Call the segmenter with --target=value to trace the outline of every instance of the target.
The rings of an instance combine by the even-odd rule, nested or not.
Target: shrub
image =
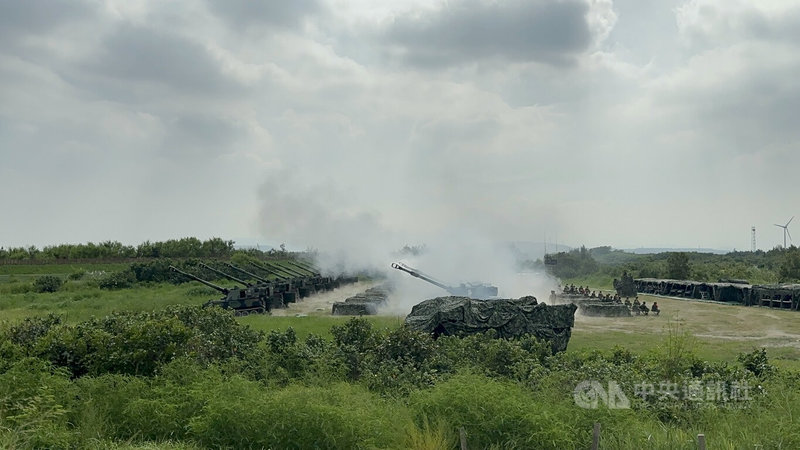
[[[255,448],[315,448],[319,449],[402,448],[404,439],[402,426],[396,426],[410,420],[407,410],[400,405],[387,403],[357,385],[339,384],[309,387],[301,386],[291,386],[275,392],[266,392],[257,384],[234,377],[217,387],[200,414],[189,423],[190,436],[208,447]]]
[[[35,290],[40,293],[49,292],[54,292],[58,291],[63,284],[63,280],[57,276],[49,275],[44,275],[36,278],[33,284]]]
[[[743,366],[747,370],[757,377],[762,377],[767,376],[775,372],[775,367],[771,365],[768,361],[766,349],[764,348],[754,350],[750,353],[742,353],[738,355],[737,359]]]
[[[69,274],[68,277],[71,280],[76,280],[76,281],[81,279],[88,273],[84,270],[78,270],[80,271],[76,271]]]
[[[131,287],[135,280],[135,276],[131,270],[124,270],[107,274],[97,281],[100,288],[113,290],[114,289],[122,289]]]
[[[487,448],[494,445],[500,448],[526,448],[551,449],[577,448],[583,444],[571,423],[577,419],[568,410],[564,411],[556,405],[538,402],[531,393],[514,384],[498,381],[479,375],[461,374],[439,384],[429,390],[415,392],[411,397],[411,406],[419,425],[423,425],[422,419],[433,417],[443,420],[455,427],[464,427],[467,435],[469,448]]]

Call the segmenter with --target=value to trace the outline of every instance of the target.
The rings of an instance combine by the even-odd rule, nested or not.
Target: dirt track
[[[272,311],[272,315],[279,316],[293,316],[299,314],[317,314],[330,315],[333,303],[338,301],[342,301],[363,291],[378,284],[375,282],[359,282],[354,284],[348,284],[334,290],[320,293],[307,297],[291,304],[286,309],[276,309]]]

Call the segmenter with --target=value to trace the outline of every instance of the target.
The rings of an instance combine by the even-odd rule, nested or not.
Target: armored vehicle
[[[224,294],[224,297],[218,300],[210,300],[203,305],[204,307],[217,306],[227,309],[234,310],[236,315],[247,315],[253,313],[267,313],[270,309],[270,305],[268,299],[263,290],[257,289],[250,287],[241,288],[237,287],[229,288],[225,288],[186,272],[180,270],[170,265],[169,269],[212,288]]]
[[[391,267],[407,273],[414,277],[421,279],[441,288],[453,296],[459,296],[478,299],[489,299],[498,295],[498,287],[483,283],[475,283],[461,284],[458,286],[451,286],[437,280],[432,277],[402,263],[392,263]]]
[[[370,288],[363,292],[348,298],[341,302],[335,302],[332,307],[332,315],[372,315],[377,314],[379,308],[384,305],[392,289],[390,285],[384,284]]]

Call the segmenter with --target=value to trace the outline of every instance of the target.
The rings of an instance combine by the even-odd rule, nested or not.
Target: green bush
[[[57,276],[49,275],[44,275],[36,278],[33,284],[35,290],[40,293],[49,292],[54,292],[58,291],[63,284],[63,280]]]
[[[11,328],[9,335],[12,342],[22,347],[28,355],[38,357],[70,370],[73,376],[96,375],[107,373],[118,373],[136,375],[152,375],[159,366],[181,356],[188,356],[202,363],[220,362],[232,358],[246,358],[257,353],[255,349],[262,340],[262,335],[238,323],[231,313],[218,308],[208,308],[181,306],[150,313],[138,312],[118,312],[101,319],[93,319],[74,325],[59,324],[57,318],[31,319]]]
[[[103,289],[108,289],[110,290],[128,288],[135,282],[135,274],[130,270],[124,270],[107,274],[98,280],[98,286]]]
[[[71,273],[68,275],[68,279],[78,281],[76,280],[80,280],[88,273],[84,270],[79,270]]]
[[[500,448],[524,448],[551,449],[577,448],[584,445],[587,432],[576,431],[573,425],[578,413],[571,413],[561,406],[539,402],[530,392],[512,383],[494,380],[481,375],[461,374],[440,383],[431,389],[415,392],[410,399],[412,411],[418,419],[434,417],[445,421],[455,428],[464,427],[470,448],[487,448],[494,445]]]
[[[401,448],[404,440],[403,429],[397,424],[405,424],[410,419],[405,408],[398,404],[387,403],[359,386],[341,383],[328,386],[291,386],[275,392],[264,391],[260,385],[234,377],[219,385],[199,415],[192,419],[189,426],[191,437],[202,444],[210,447],[253,448],[314,448],[318,449]]]

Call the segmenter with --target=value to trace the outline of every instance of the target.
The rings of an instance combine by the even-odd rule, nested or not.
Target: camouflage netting
[[[530,296],[517,299],[502,299],[480,300],[463,297],[450,296],[430,299],[417,304],[406,318],[405,323],[413,329],[437,335],[453,335],[472,334],[494,329],[498,337],[505,338],[517,337],[529,334],[550,342],[554,353],[566,350],[574,320],[574,314],[577,307],[573,304],[551,306],[538,303],[536,299]]]
[[[578,305],[580,313],[587,316],[600,317],[631,317],[631,313],[629,307],[624,304],[601,302],[580,302]]]
[[[350,315],[354,316],[369,315],[373,315],[377,314],[377,308],[374,304],[368,303],[355,303],[335,302],[332,307],[332,315]]]
[[[332,307],[332,315],[373,315],[377,314],[378,308],[384,305],[392,289],[390,285],[384,284],[370,288],[363,292],[348,298],[343,302],[335,302]]]

